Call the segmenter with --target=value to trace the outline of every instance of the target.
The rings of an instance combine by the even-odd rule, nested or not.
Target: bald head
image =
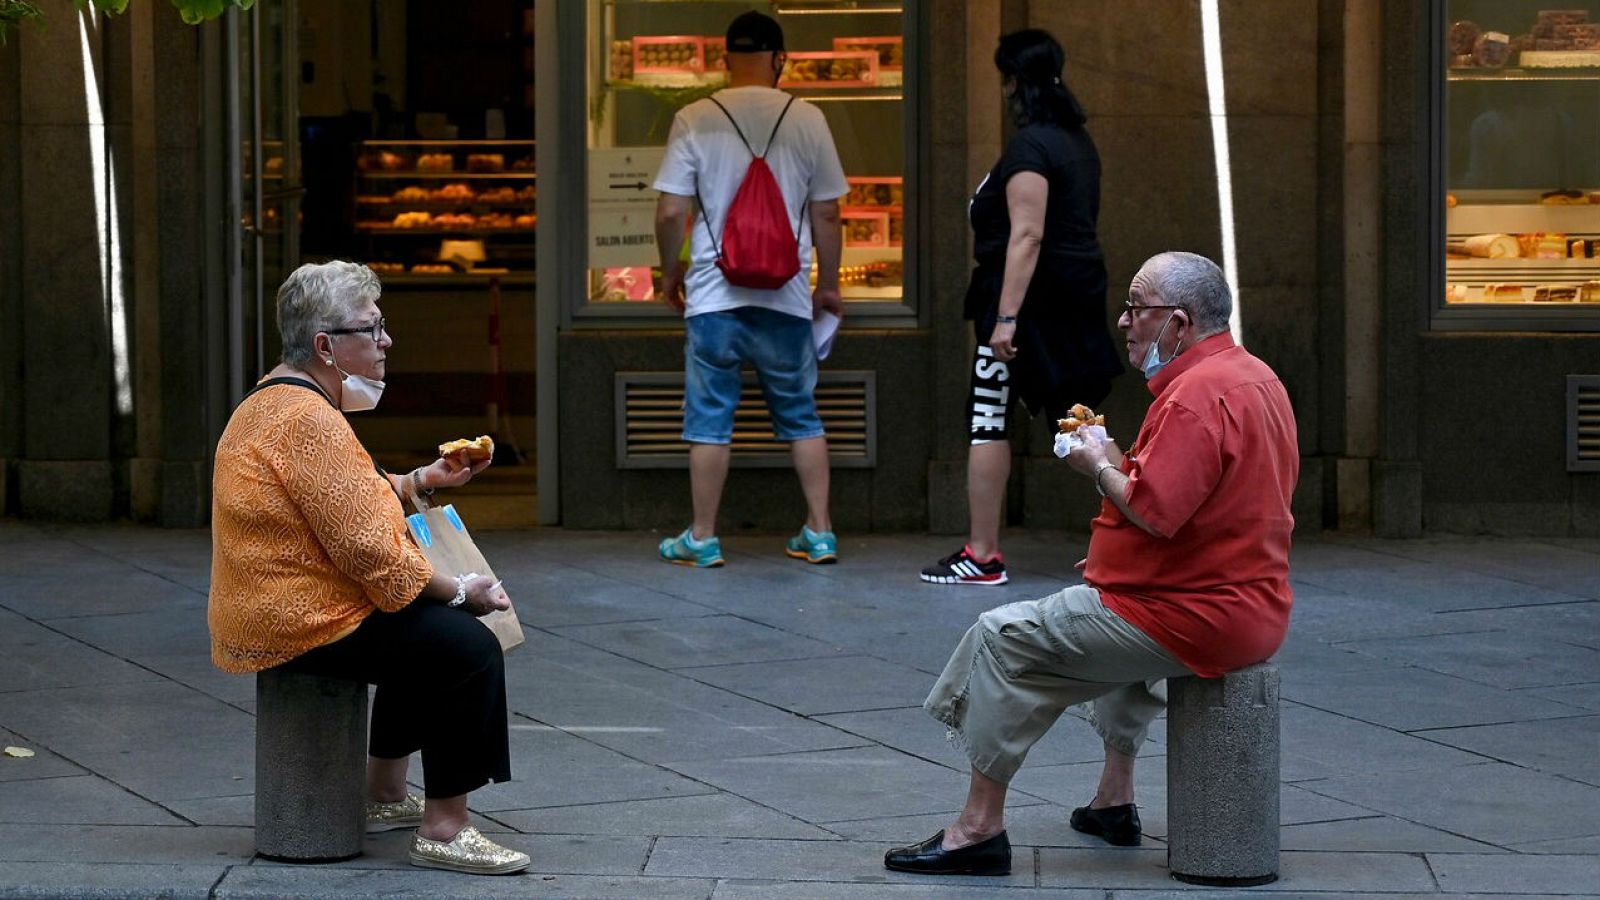
[[[1213,261],[1199,255],[1178,250],[1154,255],[1141,267],[1140,274],[1160,297],[1160,302],[1183,307],[1190,315],[1197,335],[1202,337],[1228,330],[1232,311],[1232,296],[1224,273]]]

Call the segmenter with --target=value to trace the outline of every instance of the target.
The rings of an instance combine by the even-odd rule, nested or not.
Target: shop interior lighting
[[[1230,328],[1233,338],[1242,345],[1241,300],[1238,282],[1233,195],[1225,94],[1218,0],[1201,0],[1203,50],[1218,193],[1218,199],[1224,273],[1233,298]]]
[[[845,6],[835,3],[825,5],[811,6],[801,6],[790,4],[774,4],[774,12],[779,15],[831,15],[848,14],[852,15],[871,14],[901,14],[903,10],[901,6]]]
[[[90,32],[92,26],[98,36],[97,13],[92,6],[79,13],[80,37],[93,191],[96,214],[96,234],[102,290],[110,331],[116,406],[119,414],[126,415],[132,412],[131,378],[127,334],[126,308],[119,227],[120,193],[113,159],[110,155],[94,57],[91,51]]]
[[[901,100],[903,96],[899,93],[880,93],[848,94],[825,94],[819,93],[805,96],[806,101],[814,104],[818,103]]]

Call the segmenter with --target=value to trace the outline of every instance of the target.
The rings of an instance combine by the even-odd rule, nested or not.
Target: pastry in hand
[[[1085,425],[1096,425],[1103,426],[1105,421],[1104,415],[1096,415],[1092,409],[1082,404],[1074,404],[1069,411],[1068,418],[1058,419],[1058,426],[1061,433],[1071,433]]]
[[[452,457],[465,450],[469,462],[476,463],[492,458],[494,447],[492,438],[488,435],[482,435],[475,439],[461,439],[442,444],[438,447],[440,458],[447,458]]]

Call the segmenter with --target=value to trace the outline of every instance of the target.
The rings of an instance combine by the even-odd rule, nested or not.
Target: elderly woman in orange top
[[[213,492],[213,566],[208,614],[215,665],[228,672],[251,673],[274,667],[377,684],[371,718],[367,787],[369,832],[418,826],[409,852],[412,864],[482,874],[503,874],[527,868],[529,856],[486,840],[468,821],[468,792],[510,778],[503,658],[497,639],[473,618],[509,606],[504,593],[485,576],[461,579],[435,571],[407,534],[401,502],[408,494],[464,484],[486,465],[445,458],[400,477],[382,472],[363,448],[343,413],[373,409],[382,391],[386,351],[393,345],[377,303],[382,288],[365,265],[332,262],[300,266],[279,288],[277,304],[283,361],[250,392],[234,412],[217,446]],[[421,750],[427,801],[406,792],[408,759]]]

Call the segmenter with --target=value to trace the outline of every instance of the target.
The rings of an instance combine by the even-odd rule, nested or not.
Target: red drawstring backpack
[[[720,248],[710,225],[704,202],[695,191],[717,257],[716,264],[730,284],[742,287],[772,290],[783,286],[800,271],[798,235],[791,227],[784,198],[763,154],[757,155],[729,111],[713,98],[709,98],[727,117],[753,158],[727,211]],[[766,147],[769,153],[778,129],[794,99],[790,97],[774,125]],[[804,229],[803,206],[799,228]]]

